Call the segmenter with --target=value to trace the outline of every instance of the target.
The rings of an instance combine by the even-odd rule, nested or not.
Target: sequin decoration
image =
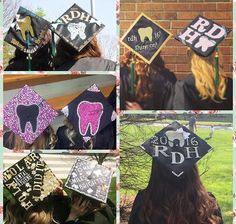
[[[4,125],[11,129],[15,134],[20,136],[26,143],[32,144],[35,140],[49,125],[59,114],[54,110],[51,107],[43,98],[32,89],[26,85],[18,92],[18,94],[11,99],[4,108]]]

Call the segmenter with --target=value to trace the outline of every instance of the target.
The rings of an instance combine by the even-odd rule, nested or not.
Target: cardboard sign
[[[23,208],[27,210],[33,206],[38,202],[43,200],[45,198],[58,187],[60,186],[60,182],[55,176],[46,164],[42,159],[39,154],[31,153],[15,164],[3,172],[3,181],[4,185],[11,193],[14,197],[20,204]]]
[[[228,34],[231,30],[213,21],[202,16],[197,16],[183,31],[176,36],[177,41],[178,40],[185,45],[189,47],[194,51],[201,56],[207,57],[208,56],[212,54],[212,53],[220,42],[225,39]]]
[[[77,50],[80,51],[102,30],[105,26],[98,20],[93,17],[87,12],[78,6],[78,5],[75,4],[65,12],[61,17],[56,20],[56,22],[51,24],[51,28],[50,29],[57,34],[65,41]]]
[[[10,44],[14,46],[25,53],[35,54],[34,53],[43,46],[43,41],[50,24],[49,22],[33,13],[26,9],[22,7],[20,7],[15,18],[14,19],[6,36],[4,40]]]
[[[11,129],[15,134],[20,136],[26,143],[32,144],[35,140],[49,125],[59,114],[54,110],[51,107],[43,98],[32,89],[26,85],[4,106],[3,112],[4,116],[4,125]]]
[[[143,143],[141,146],[147,153],[153,157],[170,171],[171,171],[174,176],[179,177],[194,164],[210,151],[213,148],[205,142],[205,141],[195,134],[189,131],[186,127],[182,125],[177,122],[173,122],[173,123],[164,128],[159,132],[155,134],[155,136]]]
[[[76,130],[83,136],[85,141],[91,138],[90,137],[95,135],[109,124],[116,119],[116,113],[111,106],[99,89],[96,84],[91,86],[81,94],[65,107],[62,110],[62,111],[71,123]]]
[[[151,64],[151,63],[155,58],[159,52],[170,38],[171,38],[171,33],[170,33],[157,23],[155,22],[144,14],[142,13],[135,21],[124,35],[121,40],[121,43],[130,50],[146,62],[146,63]]]
[[[65,185],[68,188],[75,191],[92,198],[102,202],[106,203],[110,185],[113,173],[110,169],[98,164],[94,165],[91,161],[81,160],[83,159],[77,159],[71,170],[66,182]]]

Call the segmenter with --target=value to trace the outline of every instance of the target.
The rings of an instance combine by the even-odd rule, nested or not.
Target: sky
[[[32,0],[21,0],[21,6],[22,6],[33,11],[34,11],[38,8],[42,8],[46,14],[45,19],[48,19],[51,23],[51,21],[55,21],[58,18],[69,8],[75,3],[86,11],[90,13],[91,13],[90,0]],[[116,0],[95,0],[95,18],[96,18],[102,21],[105,26],[104,30],[101,32],[104,34],[110,35],[112,34],[116,35]]]

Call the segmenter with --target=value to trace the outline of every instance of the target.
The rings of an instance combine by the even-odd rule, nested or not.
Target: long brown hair
[[[187,54],[190,59],[191,69],[192,72],[195,78],[195,85],[199,93],[199,96],[203,99],[211,99],[215,101],[220,100],[224,100],[225,98],[224,97],[226,89],[227,78],[223,70],[223,65],[222,61],[223,61],[222,55],[219,51],[219,86],[217,87],[215,86],[216,68],[215,52],[210,55],[211,56],[206,57],[202,57],[198,55],[193,51],[189,49],[188,48]]]
[[[52,212],[49,211],[47,201],[45,202],[40,202],[36,205],[31,208],[27,211],[22,208],[19,203],[10,201],[8,201],[6,207],[4,220],[4,224],[54,224],[60,224],[54,220],[53,217]]]
[[[166,69],[165,64],[160,54],[158,54],[156,58],[154,60],[150,65],[145,62],[139,57],[135,55],[130,51],[127,51],[121,56],[120,61],[121,67],[125,67],[126,65],[129,69],[132,61],[133,59],[135,63],[135,75],[139,78],[137,79],[136,92],[136,96],[140,101],[144,101],[149,99],[152,98],[153,94],[153,90],[154,84],[150,78],[153,74],[155,75]]]
[[[87,57],[101,57],[101,51],[97,40],[95,36],[79,53],[77,50],[67,43],[62,39],[59,40],[57,44],[57,54],[53,61],[56,67],[61,65],[66,62],[71,61],[76,61],[82,58]]]
[[[152,171],[149,183],[147,187],[144,191],[145,195],[144,200],[142,203],[142,207],[139,213],[139,217],[143,224],[151,224],[151,217],[155,216],[155,223],[176,224],[220,224],[220,218],[214,214],[218,207],[216,200],[206,191],[200,179],[200,178],[196,164],[186,172],[181,179],[177,179],[161,165],[153,160],[152,167]]]
[[[12,132],[13,131],[8,130],[5,132],[10,132],[8,139],[4,139],[4,146],[11,145],[13,150],[32,149],[53,149],[56,144],[57,140],[57,138],[52,127],[50,126],[44,130],[44,131],[34,142],[33,144],[29,144],[25,142],[17,135]]]

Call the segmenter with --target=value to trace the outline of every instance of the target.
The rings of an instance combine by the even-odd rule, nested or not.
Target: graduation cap
[[[164,29],[162,26],[155,22],[150,18],[143,13],[141,13],[121,39],[121,43],[135,54],[145,61],[146,63],[151,64],[151,63],[155,58],[159,52],[166,43],[171,37],[171,33]]]
[[[20,7],[6,35],[4,40],[17,48],[27,54],[32,54],[36,52],[43,45],[43,41],[50,24],[48,21],[40,17],[28,10],[22,7]]]
[[[93,84],[65,107],[62,110],[62,111],[68,119],[75,129],[83,138],[87,142],[93,136],[94,136],[109,124],[116,119],[116,113],[113,109],[100,90],[96,84]]]
[[[205,142],[205,141],[182,125],[177,122],[173,122],[154,135],[153,137],[146,141],[140,147],[147,153],[155,159],[155,161],[163,165],[168,170],[173,174],[173,177],[179,177],[183,175],[194,164],[204,156],[210,151],[211,151],[212,147]]]
[[[37,203],[44,200],[47,196],[59,187],[60,187],[60,183],[53,173],[47,165],[40,156],[39,154],[35,153],[31,153],[25,157],[9,168],[3,172],[3,181],[4,185],[10,192],[13,196],[20,204],[23,208],[27,210],[33,206]]]
[[[11,129],[15,134],[20,136],[26,143],[32,144],[34,141],[49,125],[59,114],[53,109],[51,107],[43,98],[27,85],[25,85],[4,107],[3,113],[4,115],[4,125]]]
[[[201,56],[206,57],[212,54],[212,53],[220,43],[221,41],[225,39],[228,34],[231,30],[222,25],[219,24],[211,20],[199,15],[182,31],[175,37],[177,40],[191,48],[192,50]]]
[[[217,88],[219,85],[219,68],[218,49],[217,45],[218,46],[222,40],[224,40],[230,32],[231,30],[222,25],[219,24],[211,20],[199,15],[182,31],[175,37],[177,40],[191,48],[196,53],[201,56],[206,57],[210,56],[213,52],[215,49],[216,51],[215,59],[216,61],[216,73],[215,84]]]
[[[70,172],[66,181],[65,186],[70,189],[77,192],[102,202],[106,203],[109,190],[111,181],[113,175],[113,171],[110,169],[102,165],[96,164],[95,166],[93,162],[86,160],[85,160],[78,158],[74,164]]]
[[[77,51],[81,51],[105,26],[98,20],[96,19],[87,12],[78,6],[78,5],[75,4],[67,10],[62,16],[55,21],[57,22],[52,23],[50,29],[58,35],[66,42],[76,49]]]

